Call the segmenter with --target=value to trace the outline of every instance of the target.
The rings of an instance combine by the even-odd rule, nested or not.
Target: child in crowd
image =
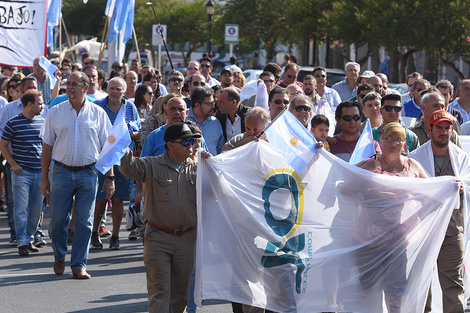
[[[329,150],[329,142],[328,144],[327,139],[329,128],[329,122],[328,118],[324,115],[320,114],[317,114],[312,118],[311,123],[311,131],[313,134],[318,143],[317,144],[317,148],[319,148],[324,147],[328,152]]]

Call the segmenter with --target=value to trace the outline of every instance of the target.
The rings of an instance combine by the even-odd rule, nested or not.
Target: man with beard
[[[195,122],[201,131],[209,151],[212,155],[216,155],[221,152],[224,144],[225,143],[222,128],[219,120],[212,115],[215,108],[215,104],[213,96],[213,91],[210,87],[197,87],[192,91],[191,100],[192,106],[188,111],[187,120]]]

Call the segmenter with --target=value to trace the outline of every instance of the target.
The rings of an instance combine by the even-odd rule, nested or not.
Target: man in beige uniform
[[[165,153],[157,157],[134,158],[129,148],[121,161],[120,171],[127,177],[144,183],[144,216],[148,222],[144,239],[144,261],[146,268],[149,312],[168,313],[183,313],[187,303],[188,289],[193,263],[196,235],[197,218],[196,213],[196,179],[197,163],[191,160],[192,146],[196,137],[200,139],[201,135],[192,133],[187,123],[181,122],[168,127],[164,135],[165,147]]]

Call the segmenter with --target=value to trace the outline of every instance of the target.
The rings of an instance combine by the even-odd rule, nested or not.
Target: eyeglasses
[[[170,78],[169,81],[172,82],[176,82],[180,83],[184,81],[180,78],[178,78],[172,77],[174,78]]]
[[[309,112],[311,111],[311,107],[307,106],[297,106],[294,108],[296,112],[301,112],[303,109],[305,112]]]
[[[72,87],[76,88],[76,87],[84,85],[82,84],[84,83],[69,82],[70,81],[66,82],[66,86],[68,87]]]
[[[193,71],[197,71],[200,69],[196,68],[188,67],[187,70]]]
[[[211,65],[207,64],[201,64],[200,66],[203,68],[211,68]]]
[[[176,141],[172,141],[173,143],[177,143],[182,145],[183,147],[187,147],[191,144],[192,145],[194,145],[195,140],[193,139],[195,138],[191,138],[189,139],[185,139],[184,141],[180,142]]]
[[[416,91],[420,92],[425,89],[421,88],[417,88]]]
[[[297,75],[293,76],[295,75],[288,75],[287,73],[287,77],[290,79],[294,79],[297,78]]]
[[[201,103],[206,104],[211,107],[214,106],[216,106],[217,102],[218,101],[214,101],[212,102],[203,102]]]
[[[385,111],[387,112],[391,112],[393,110],[397,113],[401,112],[402,111],[402,107],[398,106],[392,106],[386,105],[388,106],[384,106]]]
[[[344,121],[349,122],[353,120],[356,122],[360,120],[361,118],[361,116],[359,115],[355,115],[351,116],[349,115],[345,115],[341,117]]]
[[[206,83],[201,81],[193,81],[192,84],[197,87],[199,86],[204,87]]]
[[[289,100],[284,100],[278,99],[273,102],[278,105],[282,104],[286,105],[289,104]]]
[[[263,80],[264,83],[267,84],[271,84],[275,81],[271,79],[267,80]]]
[[[319,74],[315,75],[315,78],[326,78],[326,75],[324,74]]]
[[[88,69],[96,69],[96,66],[89,64],[91,65],[87,65],[82,68],[82,71],[84,71]]]
[[[403,144],[404,143],[404,139],[402,138],[396,138],[386,137],[384,138],[383,138],[386,142],[391,143]]]

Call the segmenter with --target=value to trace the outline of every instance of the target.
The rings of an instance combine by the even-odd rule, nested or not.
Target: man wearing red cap
[[[454,119],[450,113],[445,110],[437,110],[430,115],[429,124],[429,132],[430,140],[418,149],[412,152],[409,156],[420,162],[423,167],[426,171],[429,177],[446,176],[454,176],[458,178],[468,175],[470,168],[470,157],[453,143],[450,140],[453,130]],[[437,261],[438,267],[439,281],[442,289],[443,301],[443,308],[442,312],[464,312],[464,291],[462,274],[463,270],[463,262],[465,242],[464,234],[463,187],[462,183],[457,180],[460,185],[460,206],[453,211]],[[424,312],[431,312],[431,291],[430,290]]]

